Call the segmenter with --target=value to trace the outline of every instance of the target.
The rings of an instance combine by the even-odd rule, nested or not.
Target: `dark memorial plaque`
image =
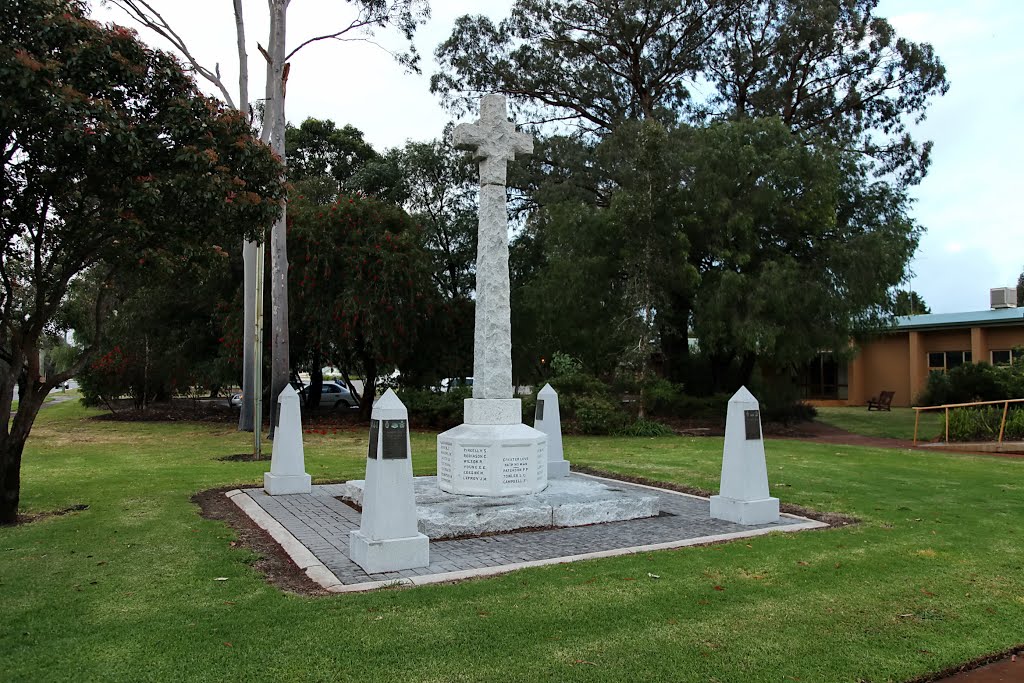
[[[535,420],[539,421],[544,419],[544,399],[538,399],[536,405]]]
[[[382,459],[405,459],[409,457],[408,449],[407,430],[407,420],[384,420],[382,426],[383,431],[382,446]]]
[[[368,459],[377,459],[379,428],[379,420],[372,419],[370,425],[370,431],[368,451]]]
[[[760,419],[759,410],[745,410],[744,413],[745,424],[746,440],[757,440],[761,439]]]

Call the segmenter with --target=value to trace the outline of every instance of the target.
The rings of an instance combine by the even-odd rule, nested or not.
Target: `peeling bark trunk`
[[[288,269],[286,241],[287,220],[286,213],[286,202],[282,201],[282,213],[271,230],[270,245],[271,256],[272,336],[271,391],[270,404],[275,405],[282,390],[288,385],[290,366],[287,275]],[[268,81],[268,90],[272,89],[273,105],[273,115],[269,123],[272,127],[272,148],[283,164],[285,160],[285,113],[286,73],[285,57],[287,0],[271,0],[272,39],[268,47],[271,58],[271,77]],[[271,423],[271,438],[276,428],[277,411],[273,411],[273,419]]]
[[[254,395],[256,366],[254,357],[255,347],[255,311],[256,305],[255,296],[257,263],[256,258],[257,247],[255,242],[246,241],[243,245],[244,279],[244,321],[242,366],[243,370],[241,393],[242,400],[238,427],[239,431],[254,431]]]
[[[241,431],[253,432],[255,422],[254,407],[255,373],[258,371],[254,355],[255,351],[255,312],[256,306],[255,295],[257,271],[257,247],[255,242],[243,241],[242,251],[244,268],[243,291],[244,320],[243,325],[243,352],[242,365],[243,371],[241,393],[242,398],[238,428]],[[248,59],[245,43],[245,30],[243,14],[242,0],[233,0],[233,9],[236,27],[236,44],[239,61],[239,96],[238,109],[248,119],[250,114],[248,84]]]

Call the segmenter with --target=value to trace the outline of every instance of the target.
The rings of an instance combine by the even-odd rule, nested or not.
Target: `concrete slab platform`
[[[709,518],[709,499],[663,489],[575,473],[569,479],[593,479],[615,487],[656,494],[663,513],[655,517],[577,527],[512,532],[500,535],[431,541],[429,567],[370,575],[349,559],[349,532],[360,527],[360,513],[338,499],[344,484],[314,485],[311,494],[269,496],[260,488],[228,491],[227,496],[269,533],[309,576],[330,592],[356,592],[400,585],[424,585],[494,575],[531,567],[677,548],[781,532],[789,532],[827,527],[824,523],[784,513],[776,523],[746,526]]]
[[[564,477],[552,480],[544,491],[529,495],[495,497],[458,495],[440,491],[436,477],[415,477],[414,486],[419,531],[433,540],[550,527],[568,527],[652,517],[659,514],[659,498],[656,494],[594,479],[581,477]],[[343,484],[341,497],[361,506],[364,480],[353,480]]]

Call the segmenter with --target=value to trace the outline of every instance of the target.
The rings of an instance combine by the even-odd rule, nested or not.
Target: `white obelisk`
[[[304,455],[299,397],[292,386],[288,385],[281,392],[278,399],[280,413],[276,436],[274,440],[271,464],[271,471],[264,474],[264,490],[270,495],[287,495],[311,492],[311,476],[304,471]]]
[[[362,506],[360,529],[350,532],[350,559],[370,574],[422,567],[429,565],[429,538],[418,531],[409,434],[408,411],[394,392],[389,388],[373,407]]]
[[[779,521],[779,499],[770,496],[758,401],[745,387],[741,387],[728,403],[726,429],[721,477],[720,494],[710,498],[710,517],[747,525],[764,524]]]
[[[557,392],[548,383],[538,392],[534,428],[543,432],[548,436],[548,479],[568,476],[570,472],[570,463],[564,458],[560,418],[560,412]]]

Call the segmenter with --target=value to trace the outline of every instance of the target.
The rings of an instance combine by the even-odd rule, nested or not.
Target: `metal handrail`
[[[935,406],[911,407],[915,412],[914,447],[916,447],[918,439],[918,429],[921,412],[931,410],[945,410],[945,443],[949,444],[949,411],[951,408],[974,407],[978,406],[1003,404],[1004,408],[1000,428],[998,443],[1002,445],[1008,409],[1010,403],[1024,403],[1024,398],[990,401],[982,401],[965,403],[947,404]]]

